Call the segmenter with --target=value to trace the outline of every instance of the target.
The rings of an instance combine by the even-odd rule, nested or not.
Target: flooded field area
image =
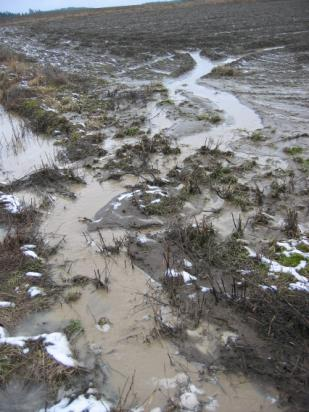
[[[57,151],[53,141],[49,140],[45,137],[36,135],[26,126],[22,120],[13,116],[8,114],[3,107],[0,107],[1,135],[1,153],[0,166],[1,180],[5,181],[6,179],[11,180],[20,178],[46,163],[51,163],[55,162]]]
[[[188,1],[178,3],[27,16],[0,22],[0,411],[24,412],[151,412],[194,411],[239,412],[306,411],[308,404],[309,227],[308,220],[308,183],[309,161],[308,130],[308,43],[302,35],[309,17],[306,2],[296,1],[292,12],[290,1],[223,2]],[[289,82],[277,77],[279,63],[290,72]],[[268,13],[276,9],[285,23],[284,31],[277,17],[271,25]],[[176,20],[181,17],[193,26],[190,32]],[[133,48],[134,28],[138,41]],[[239,20],[236,34],[235,15]]]

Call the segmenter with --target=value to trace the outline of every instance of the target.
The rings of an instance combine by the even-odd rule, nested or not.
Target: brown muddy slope
[[[214,54],[219,53],[237,54],[263,47],[286,45],[295,48],[308,47],[308,18],[309,6],[307,0],[266,0],[225,2],[217,4],[209,4],[209,1],[197,0],[173,4],[153,4],[140,7],[132,7],[108,9],[101,9],[88,13],[54,16],[47,16],[21,21],[18,30],[21,34],[36,38],[48,48],[57,47],[64,41],[80,42],[80,48],[89,47],[101,54],[108,50],[115,55],[144,58],[153,53],[160,53],[181,48],[201,48]]]

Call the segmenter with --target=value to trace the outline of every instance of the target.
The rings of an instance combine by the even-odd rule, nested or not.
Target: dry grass
[[[26,344],[30,351],[26,354],[23,353],[23,348],[5,344],[0,346],[0,384],[2,385],[10,381],[16,374],[18,371],[18,378],[27,381],[31,380],[32,383],[47,383],[50,393],[55,393],[58,387],[70,381],[71,377],[77,373],[76,368],[69,368],[56,362],[46,351],[42,340],[33,341],[29,340]]]
[[[213,69],[209,75],[209,76],[214,77],[232,77],[239,76],[241,72],[240,71],[239,69],[235,68],[230,65],[221,65],[223,66],[218,66]]]
[[[268,276],[268,267],[260,260],[259,256],[255,259],[249,258],[248,253],[239,240],[244,234],[246,224],[240,219],[234,219],[235,231],[232,236],[224,241],[220,240],[207,220],[191,225],[174,223],[166,237],[165,258],[167,268],[183,269],[182,264],[184,257],[193,263],[189,272],[197,277],[197,284],[207,282],[211,290],[207,295],[199,292],[199,287],[184,285],[179,277],[168,279],[163,282],[168,297],[180,315],[181,322],[186,325],[192,323],[195,327],[211,310],[216,320],[215,302],[218,306],[220,316],[225,316],[228,323],[231,309],[235,313],[257,332],[261,340],[258,344],[251,344],[242,337],[231,345],[232,349],[222,351],[221,360],[228,369],[234,372],[240,370],[247,374],[259,375],[277,385],[286,402],[290,402],[291,410],[304,411],[308,401],[309,366],[307,357],[309,337],[309,305],[305,293],[288,289],[289,283],[295,281],[291,276],[280,274],[277,280]],[[272,243],[262,253],[267,256],[277,256]],[[293,212],[289,227],[295,236],[295,216]],[[278,289],[263,289],[260,285],[276,285]],[[194,291],[196,295],[194,301],[187,296]]]
[[[298,218],[298,214],[296,210],[292,209],[288,209],[286,219],[285,218],[284,230],[288,238],[295,238],[299,237],[300,233],[299,223]]]
[[[21,247],[27,244],[37,245],[35,251],[41,258],[47,256],[49,252],[38,232],[39,215],[33,207],[23,207],[19,213],[11,214],[2,210],[1,213],[1,220],[7,229],[7,234],[4,239],[0,242],[0,275],[1,285],[0,300],[8,301],[15,304],[15,308],[10,308],[0,311],[0,323],[9,329],[14,326],[29,313],[48,307],[57,288],[50,281],[45,275],[47,267],[42,259],[34,259],[24,255]],[[47,294],[38,297],[31,299],[28,293],[29,285],[42,287]],[[24,274],[31,271],[43,273],[43,276],[39,278],[29,278]]]
[[[29,188],[36,189],[40,191],[43,189],[52,189],[59,193],[71,197],[75,195],[68,190],[68,186],[73,183],[78,184],[84,184],[84,179],[76,173],[74,169],[70,168],[59,168],[56,164],[52,163],[42,163],[42,167],[36,170],[21,178],[14,180],[10,184],[5,186],[6,190],[13,191],[25,189]]]

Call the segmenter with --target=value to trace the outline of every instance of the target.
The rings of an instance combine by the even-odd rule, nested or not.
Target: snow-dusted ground
[[[38,412],[99,412],[110,412],[110,403],[103,399],[97,399],[94,395],[90,394],[81,395],[74,399],[66,398],[63,399],[59,402],[53,406],[47,409],[42,409]]]
[[[303,261],[302,259],[297,266],[285,266],[281,264],[275,260],[272,260],[264,256],[259,256],[262,263],[268,265],[269,269],[269,276],[272,278],[277,278],[281,273],[290,275],[294,277],[297,282],[289,283],[289,289],[302,291],[309,292],[309,280],[304,276],[298,273],[308,265],[309,256],[309,252],[304,252],[297,248],[298,246],[303,245],[309,246],[309,242],[306,237],[302,237],[300,240],[296,240],[292,239],[284,242],[277,242],[278,246],[284,249],[282,253],[285,257],[290,257],[293,255],[299,255],[303,257]],[[246,247],[249,253],[249,256],[255,258],[258,256],[256,252],[251,250],[250,248]],[[264,289],[270,289],[276,291],[278,287],[272,286],[260,285]]]
[[[0,192],[0,203],[2,203],[7,211],[10,213],[15,214],[19,213],[22,209],[22,206],[18,198],[12,195],[5,194],[2,192]]]
[[[43,334],[35,336],[23,337],[25,336],[7,337],[4,336],[0,338],[0,345],[5,344],[12,345],[24,348],[24,353],[28,353],[27,342],[32,341],[36,341],[42,338],[46,350],[57,362],[62,364],[68,367],[74,367],[78,366],[78,362],[74,359],[70,348],[69,343],[65,335],[58,332],[47,334]]]

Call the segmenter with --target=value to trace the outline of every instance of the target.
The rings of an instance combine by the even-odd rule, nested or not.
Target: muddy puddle
[[[44,164],[54,163],[57,155],[57,149],[54,145],[54,139],[37,135],[29,130],[21,119],[15,116],[8,114],[0,105],[0,179],[4,181],[9,180],[17,179],[24,176],[37,168],[40,168]]]
[[[100,185],[90,174],[85,175],[87,185],[72,187],[77,197],[74,201],[55,196],[54,207],[47,214],[41,229],[46,239],[51,245],[61,241],[61,249],[51,261],[53,278],[59,283],[66,285],[75,275],[93,279],[98,272],[109,279],[109,291],[96,289],[93,284],[71,287],[65,291],[65,295],[73,291],[81,294],[76,302],[62,302],[49,311],[33,315],[17,328],[16,334],[30,335],[61,330],[72,320],[79,320],[84,332],[73,342],[83,366],[99,371],[94,375],[94,383],[107,399],[114,401],[131,379],[133,383],[129,398],[132,406],[139,407],[138,411],[158,411],[166,405],[169,399],[177,398],[179,410],[199,410],[229,412],[277,411],[277,394],[270,388],[263,388],[241,376],[226,374],[222,371],[210,373],[205,363],[189,362],[182,356],[178,347],[168,339],[157,335],[155,316],[162,305],[153,305],[149,297],[160,290],[160,285],[151,280],[147,274],[137,267],[133,267],[124,250],[120,254],[111,256],[99,253],[100,240],[95,232],[88,233],[86,222],[94,217],[97,211],[117,196],[127,191],[127,185],[136,183],[137,179],[127,176],[116,182],[107,181]],[[171,97],[179,104],[189,96],[207,100],[224,114],[224,123],[214,127],[207,133],[207,137],[226,139],[233,138],[233,132],[240,127],[251,131],[262,126],[258,115],[240,103],[233,95],[198,84],[200,77],[210,72],[215,65],[195,52],[191,54],[197,66],[190,72],[174,80],[166,80],[165,84]],[[51,141],[31,135],[23,151],[2,156],[3,177],[18,177],[27,173],[33,168],[38,166],[44,157],[54,156],[55,152]],[[212,325],[204,324],[197,330],[187,331],[188,338],[200,353],[213,357],[219,345],[228,343],[228,337],[234,337],[231,331],[217,329]],[[173,124],[163,109],[160,115],[150,114],[152,134],[166,128],[173,133]],[[183,155],[189,155],[194,149],[204,143],[205,133],[189,134],[184,133],[180,144],[188,146]],[[13,139],[14,133],[9,117],[1,110],[1,120],[6,139]],[[126,234],[122,229],[100,231],[106,244],[111,244],[113,237],[120,238]]]
[[[230,58],[217,62],[213,62],[208,58],[201,56],[200,51],[189,53],[195,62],[195,67],[190,71],[175,79],[167,78],[163,83],[169,93],[169,97],[178,107],[188,100],[191,101],[197,100],[201,105],[205,104],[210,105],[213,110],[225,119],[218,124],[212,125],[211,129],[201,132],[192,132],[184,125],[178,127],[174,119],[169,117],[167,110],[159,106],[152,104],[150,107],[149,121],[151,129],[155,134],[163,130],[170,135],[178,135],[180,144],[186,146],[188,150],[196,149],[205,143],[205,140],[210,139],[216,143],[220,143],[224,146],[235,140],[240,135],[239,131],[251,132],[255,130],[263,127],[262,122],[259,116],[254,110],[240,102],[238,98],[232,94],[215,88],[201,82],[202,78],[211,72],[215,67],[233,62],[235,59]]]
[[[47,238],[52,242],[64,237],[64,242],[60,251],[52,262],[54,278],[62,283],[66,280],[78,275],[94,278],[94,270],[108,271],[110,282],[109,292],[97,290],[92,286],[73,289],[82,292],[81,298],[76,302],[68,304],[64,302],[50,311],[34,315],[18,328],[17,334],[35,334],[60,330],[72,320],[80,320],[85,332],[75,343],[79,358],[86,367],[92,368],[99,363],[101,372],[95,383],[108,399],[115,399],[128,380],[134,376],[134,388],[130,399],[136,405],[148,411],[156,407],[164,407],[170,397],[183,394],[184,410],[190,410],[196,399],[205,406],[205,410],[230,411],[276,411],[276,395],[271,391],[265,392],[242,376],[226,375],[222,373],[207,375],[204,364],[189,362],[179,353],[179,349],[166,339],[155,337],[154,307],[146,299],[159,285],[155,283],[140,269],[132,266],[125,253],[113,257],[107,258],[99,254],[95,245],[98,241],[95,234],[91,234],[93,241],[87,242],[82,233],[86,230],[81,218],[93,216],[96,211],[98,202],[107,202],[124,191],[124,184],[106,182],[100,186],[95,180],[89,179],[86,187],[75,189],[78,197],[76,201],[57,199],[55,206],[42,228]],[[188,331],[188,336],[196,345],[200,352],[212,356],[218,344],[232,334],[228,331],[218,331],[211,325],[204,325],[196,331]],[[114,236],[119,237],[125,234],[121,231],[106,230],[101,233],[108,244]],[[104,326],[100,325],[104,318]]]

